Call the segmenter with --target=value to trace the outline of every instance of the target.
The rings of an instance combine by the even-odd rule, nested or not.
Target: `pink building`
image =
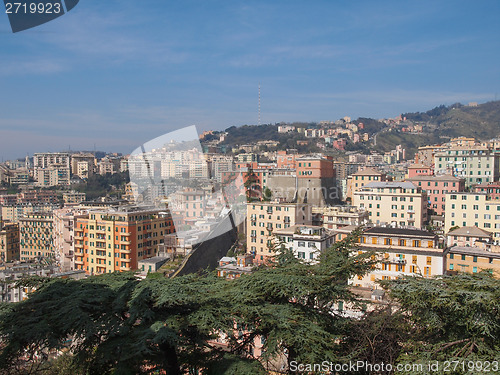
[[[465,190],[465,180],[449,175],[434,176],[432,175],[417,175],[412,178],[408,178],[405,180],[413,183],[427,192],[428,200],[428,208],[434,211],[438,215],[443,214],[445,209],[445,197],[446,193],[455,192],[461,192]]]
[[[433,171],[431,167],[420,164],[413,164],[408,167],[408,169],[407,178],[411,179],[411,178],[419,176],[428,176],[433,175]]]
[[[500,181],[495,181],[497,182],[492,182],[484,184],[475,185],[474,188],[474,192],[476,192],[487,193],[491,200],[499,200],[500,198]]]

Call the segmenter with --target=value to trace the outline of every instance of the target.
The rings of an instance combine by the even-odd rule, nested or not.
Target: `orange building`
[[[3,223],[0,219],[0,262],[10,262],[15,260],[19,260],[20,255],[19,234],[19,225],[16,223]]]
[[[74,241],[75,253],[75,269],[83,270],[88,274],[97,274],[110,273],[116,271],[126,271],[138,269],[138,260],[154,257],[157,253],[158,245],[164,242],[164,235],[174,232],[174,226],[170,214],[156,209],[147,209],[135,206],[129,206],[117,209],[109,209],[92,211],[87,215],[75,219],[75,236]]]

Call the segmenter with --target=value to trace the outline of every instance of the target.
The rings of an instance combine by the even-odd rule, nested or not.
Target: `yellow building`
[[[438,249],[437,236],[431,232],[414,229],[374,227],[365,230],[360,237],[356,251],[360,254],[367,251],[376,251],[375,259],[379,261],[375,269],[364,276],[356,277],[349,282],[358,287],[378,288],[377,280],[388,280],[407,275],[420,275],[424,277],[429,277],[443,274],[444,266],[444,258],[443,249]],[[344,238],[356,227],[347,227],[337,230],[338,241]]]
[[[500,277],[500,246],[492,246],[487,248],[475,247],[462,247],[454,246],[446,250],[445,267],[446,273],[451,274],[455,272],[477,273],[483,271],[491,271],[496,278]]]
[[[55,259],[55,250],[53,240],[53,217],[52,213],[33,213],[27,215],[19,220],[20,229],[20,260],[24,261],[42,258],[47,259]]]
[[[446,194],[445,203],[445,225],[444,229],[447,233],[453,227],[469,227],[474,226],[492,233],[493,241],[500,241],[500,202],[497,200],[490,200],[486,193],[477,193],[456,192]]]
[[[294,203],[264,202],[253,202],[247,204],[247,251],[254,255],[256,263],[261,263],[265,261],[267,257],[271,257],[275,255],[272,250],[274,238],[273,231],[288,228],[297,224],[311,224],[311,205]]]
[[[371,182],[354,193],[353,200],[353,205],[361,209],[368,211],[370,219],[375,224],[391,224],[403,227],[409,227],[422,228],[427,219],[427,195],[422,189],[409,182]]]

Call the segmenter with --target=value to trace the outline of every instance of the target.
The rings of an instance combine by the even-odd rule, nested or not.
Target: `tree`
[[[358,297],[348,289],[347,280],[355,275],[364,273],[372,265],[368,254],[351,256],[351,249],[356,237],[352,236],[323,253],[318,264],[309,264],[297,259],[285,249],[279,253],[271,267],[261,267],[251,274],[232,281],[216,277],[215,274],[189,275],[173,278],[147,278],[139,282],[132,273],[108,274],[78,281],[57,279],[38,281],[38,289],[28,299],[17,304],[3,305],[0,314],[0,333],[5,344],[0,356],[0,367],[9,371],[27,364],[24,360],[28,355],[31,363],[46,364],[51,350],[60,350],[68,347],[73,356],[70,364],[85,374],[134,374],[164,371],[168,374],[179,374],[186,371],[225,374],[257,374],[263,370],[261,363],[251,357],[251,349],[255,338],[265,338],[263,361],[284,357],[288,362],[295,360],[305,362],[337,359],[337,343],[349,319],[334,309],[339,300],[358,305]],[[227,336],[227,349],[213,342],[223,333]]]
[[[441,276],[432,278],[408,277],[383,283],[386,288],[390,288],[390,295],[400,306],[405,318],[412,328],[411,338],[406,342],[404,348],[405,354],[398,359],[402,362],[424,360],[450,361],[454,359],[472,361],[491,361],[498,358],[500,350],[500,281],[487,272],[476,274],[460,274],[452,276]]]

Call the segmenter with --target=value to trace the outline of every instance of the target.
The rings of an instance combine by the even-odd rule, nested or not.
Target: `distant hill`
[[[488,139],[500,136],[500,101],[493,101],[475,106],[466,106],[459,103],[448,106],[440,106],[424,113],[411,113],[403,114],[408,120],[427,123],[439,136],[460,137],[458,136],[474,137],[480,139]]]
[[[420,146],[444,143],[451,138],[462,136],[474,137],[480,140],[486,140],[500,136],[500,101],[494,101],[472,106],[456,103],[449,106],[441,105],[425,112],[405,113],[406,121],[398,126],[394,124],[389,125],[384,122],[370,118],[359,118],[353,122],[357,124],[364,123],[363,131],[369,134],[371,140],[376,134],[376,144],[348,143],[346,150],[365,152],[372,150],[383,152],[391,150],[400,144],[407,150],[407,158],[411,158]],[[296,132],[284,134],[278,133],[278,124],[267,124],[265,125],[253,125],[233,126],[227,129],[227,137],[224,143],[230,146],[253,144],[262,140],[273,140],[279,142],[279,149],[296,148],[301,152],[321,151],[314,146],[314,140],[308,146],[297,146],[297,140],[305,140],[304,135]],[[401,131],[401,128],[412,124],[419,124],[423,126],[423,132],[419,134],[414,134]],[[308,127],[315,128],[319,124],[312,123],[292,123],[297,127]]]

